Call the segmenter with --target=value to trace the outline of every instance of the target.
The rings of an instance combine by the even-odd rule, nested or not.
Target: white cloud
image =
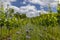
[[[45,3],[40,0],[25,0],[25,2],[29,2],[35,4],[37,4],[42,5],[40,4],[45,5]]]
[[[20,12],[18,13],[26,14],[27,17],[33,17],[40,16],[39,12],[38,11],[38,10],[36,10],[35,6],[31,5],[26,5],[28,6],[22,6],[19,8],[14,6],[10,6],[8,7],[14,9],[15,12]],[[39,11],[40,11],[41,10],[39,10]]]
[[[10,0],[11,2],[15,2],[17,0]]]
[[[13,2],[17,0],[15,0],[0,0],[3,2]]]
[[[27,5],[28,6],[24,6],[20,7],[20,12],[22,13],[26,13],[26,16],[28,17],[32,17],[39,16],[35,14],[37,13],[38,14],[37,10],[36,10],[35,6]]]
[[[41,10],[38,10],[34,7],[36,6],[28,5],[26,6],[24,6],[20,7],[20,13],[26,13],[26,16],[29,17],[33,17],[40,16]],[[47,12],[43,10],[44,13],[48,13]]]
[[[24,11],[24,13],[27,13],[29,11],[35,11],[36,10],[35,6],[28,5],[26,6],[22,6],[20,7],[20,11]]]
[[[14,9],[15,12],[20,12],[20,9],[18,7],[14,6],[10,6],[8,7]]]
[[[12,7],[11,2],[15,2],[17,0],[0,0],[3,1],[4,8],[7,8],[7,4],[9,4],[9,8],[13,8],[15,11],[16,12],[22,13],[26,13],[27,18],[28,17],[33,17],[41,15],[38,13],[44,12],[42,13],[47,13],[47,12],[43,10],[44,11],[38,10],[37,10],[35,6],[32,5],[22,6],[19,8],[15,6],[13,6]],[[54,2],[49,4],[52,4],[50,5],[54,7],[57,6],[57,2],[56,2],[58,0],[24,0],[23,4],[26,4],[26,2],[31,2],[29,3],[37,4],[45,6],[48,5],[48,3],[47,5],[48,1],[56,1]]]
[[[26,4],[26,2],[23,2],[23,4]]]
[[[54,2],[55,3],[51,3],[50,6],[55,7],[59,6],[58,5],[58,3]]]
[[[59,0],[59,4],[60,4],[60,0]]]
[[[58,1],[56,0],[25,0],[25,2],[29,2],[35,4],[43,5],[47,5],[48,3],[52,3]]]
[[[8,3],[10,7],[11,5],[12,7],[11,2],[15,2],[17,0],[0,0],[0,6],[2,4],[4,7],[5,9],[7,6]]]
[[[15,0],[0,0],[0,5],[3,5],[5,9],[6,7],[7,9],[7,5],[11,6],[11,2],[17,1]]]

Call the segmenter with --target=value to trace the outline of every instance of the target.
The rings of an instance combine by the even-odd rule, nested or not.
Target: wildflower
[[[19,30],[17,33],[16,31],[16,34],[20,34]]]
[[[28,35],[26,35],[26,38],[28,39],[32,38]]]
[[[29,32],[29,30],[26,30],[27,35]]]
[[[2,20],[1,18],[0,20]]]
[[[6,40],[11,40],[11,37],[10,37]]]

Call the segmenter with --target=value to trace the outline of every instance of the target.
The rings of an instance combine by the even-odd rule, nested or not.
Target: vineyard
[[[50,12],[47,14],[40,14],[40,16],[29,18],[25,16],[27,15],[24,14],[20,15],[20,13],[15,13],[14,15],[14,10],[13,9],[9,9],[8,12],[4,12],[3,8],[0,9],[1,10],[0,13],[0,40],[60,40],[60,8],[58,5],[57,11],[59,12],[56,13]]]

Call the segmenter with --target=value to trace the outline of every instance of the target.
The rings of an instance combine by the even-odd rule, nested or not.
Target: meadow
[[[0,40],[60,40],[60,8],[58,5],[57,12],[57,13],[50,12],[47,14],[40,14],[40,16],[29,18],[25,16],[27,15],[24,14],[20,15],[20,13],[15,13],[14,15],[14,10],[13,9],[9,9],[8,12],[4,12],[3,8],[1,8],[0,15]]]

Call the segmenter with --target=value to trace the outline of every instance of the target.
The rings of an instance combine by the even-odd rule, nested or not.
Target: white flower
[[[16,34],[20,34],[19,30],[17,33],[16,31]]]
[[[28,35],[26,35],[26,38],[28,39],[32,38]]]
[[[1,18],[0,20],[2,20]]]

